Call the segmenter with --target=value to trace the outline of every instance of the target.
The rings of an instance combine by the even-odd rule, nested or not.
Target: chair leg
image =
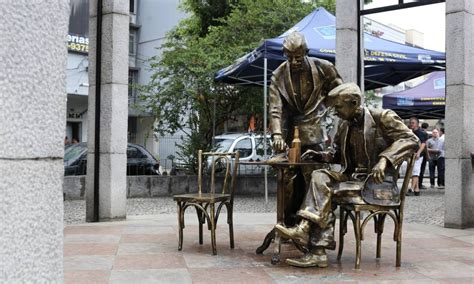
[[[211,203],[210,206],[210,214],[211,236],[212,254],[215,255],[217,254],[216,247],[216,237],[215,232],[216,228],[215,217],[215,208],[214,203]]]
[[[229,204],[227,207],[228,222],[229,228],[230,244],[230,248],[233,249],[234,247],[234,240],[233,223],[233,204],[229,203]]]
[[[341,258],[344,246],[344,237],[345,233],[344,228],[345,228],[347,219],[345,219],[345,212],[341,205],[340,209],[339,224],[339,243],[337,259],[339,262],[341,259]]]
[[[397,230],[396,235],[397,233],[397,237],[396,244],[397,242],[396,261],[396,267],[400,267],[401,265],[401,253],[402,235],[402,221],[403,223],[402,217],[399,216],[398,219],[398,226],[396,226]]]
[[[382,236],[384,228],[384,223],[386,215],[385,214],[381,214],[376,220],[376,225],[377,241],[376,254],[376,258],[381,258],[381,248]]]
[[[179,202],[179,201],[177,202],[178,206],[178,221],[179,231],[178,250],[180,251],[182,250],[183,240],[183,225],[184,217],[183,206],[183,202]]]
[[[199,244],[202,245],[203,243],[203,213],[199,210],[201,209],[196,208],[196,211],[199,223]]]
[[[354,227],[356,243],[356,254],[355,269],[360,269],[361,255],[361,220],[360,213],[361,212],[357,211],[355,213],[355,222]]]

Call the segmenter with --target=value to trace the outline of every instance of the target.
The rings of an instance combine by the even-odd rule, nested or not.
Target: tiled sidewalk
[[[256,255],[255,250],[261,243],[267,232],[273,228],[275,214],[236,213],[234,219],[235,249],[231,250],[229,246],[228,228],[223,217],[217,230],[217,257],[210,254],[210,233],[205,229],[203,246],[198,244],[198,232],[196,214],[187,214],[183,248],[180,253],[177,249],[177,215],[171,215],[128,217],[127,221],[120,222],[94,223],[66,226],[64,230],[64,275],[66,283],[218,283],[226,282],[247,283],[300,283],[335,282],[414,283],[474,283],[474,229],[462,230],[446,229],[441,227],[413,224],[404,224],[402,255],[402,268],[395,268],[395,242],[392,241],[393,227],[390,220],[386,222],[381,259],[375,260],[375,240],[371,223],[366,228],[363,244],[361,270],[354,270],[355,247],[352,230],[346,235],[343,257],[340,263],[336,261],[336,251],[329,251],[330,266],[326,269],[316,268],[299,269],[289,266],[283,262],[278,265],[270,265],[272,246],[262,255]],[[298,256],[300,253],[287,244],[282,247],[282,258]]]

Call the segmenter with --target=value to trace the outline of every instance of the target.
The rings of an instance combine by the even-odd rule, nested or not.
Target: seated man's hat
[[[352,82],[348,83],[345,83],[338,86],[333,89],[328,93],[328,97],[332,97],[340,95],[354,95],[359,97],[360,99],[361,95],[361,91],[358,85]]]
[[[340,99],[343,101],[347,101],[354,100],[358,102],[359,105],[362,99],[361,91],[357,84],[351,82],[349,83],[345,83],[338,86],[331,90],[328,94],[326,100],[326,105],[332,105],[337,101],[335,100]]]

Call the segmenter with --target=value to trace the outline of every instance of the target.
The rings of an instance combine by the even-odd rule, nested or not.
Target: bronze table
[[[259,161],[253,162],[248,161],[244,162],[240,162],[240,164],[247,165],[266,165],[271,166],[278,171],[277,186],[277,224],[284,224],[285,193],[284,174],[284,170],[291,167],[316,165],[321,163],[309,162],[301,162],[295,163],[283,162],[269,163],[266,161]],[[256,249],[256,254],[262,254],[270,245],[273,240],[274,242],[274,246],[273,253],[271,261],[272,264],[278,264],[280,261],[280,253],[282,240],[276,231],[273,228],[266,236],[261,246]]]

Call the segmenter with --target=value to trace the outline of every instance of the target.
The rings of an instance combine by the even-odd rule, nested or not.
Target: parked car
[[[240,152],[240,161],[260,161],[264,160],[264,136],[250,133],[234,133],[232,134],[225,134],[219,135],[214,137],[215,151],[220,152]],[[264,170],[264,166],[248,165],[239,165],[239,174],[261,174]],[[267,158],[272,157],[271,137],[267,134]],[[207,163],[209,167],[213,161],[209,160],[208,159]]]
[[[214,151],[223,153],[227,152],[229,153],[239,151],[240,153],[239,161],[260,161],[264,160],[264,142],[263,135],[248,133],[232,133],[230,134],[223,134],[214,137]],[[190,165],[187,164],[182,160],[178,158],[173,160],[173,164],[170,173],[172,175],[177,175],[186,174],[193,171],[189,169]],[[264,172],[264,167],[260,165],[239,165],[239,174],[260,174]],[[271,144],[271,136],[267,134],[267,158],[270,158],[273,154]],[[206,167],[209,168],[213,162],[210,159],[206,161]]]
[[[127,169],[126,171],[127,175],[160,175],[159,167],[159,163],[143,146],[136,144],[128,143],[127,150]],[[87,171],[87,143],[78,143],[70,146],[65,149],[64,160],[65,176],[73,175],[85,175]]]

